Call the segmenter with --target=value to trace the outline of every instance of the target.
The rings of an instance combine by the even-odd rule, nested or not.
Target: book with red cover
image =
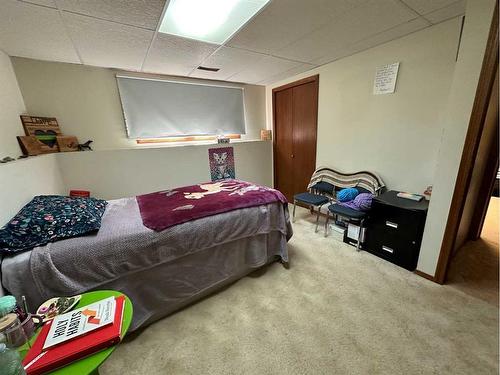
[[[121,327],[122,323],[125,298],[123,295],[116,298],[115,317],[113,323],[82,336],[77,337],[73,339],[43,351],[43,347],[51,326],[52,321],[47,322],[42,328],[35,341],[32,347],[22,362],[28,375],[40,375],[49,372],[114,345],[120,342]]]

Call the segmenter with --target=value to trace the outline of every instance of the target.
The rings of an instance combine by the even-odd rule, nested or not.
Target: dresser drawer
[[[417,249],[415,246],[405,246],[401,244],[393,243],[389,243],[382,241],[375,241],[370,244],[369,251],[378,256],[389,261],[409,270],[414,270],[416,267],[418,258]]]
[[[417,242],[421,233],[421,228],[422,224],[425,219],[422,215],[416,214],[410,211],[403,210],[393,207],[384,206],[382,207],[375,206],[373,212],[372,226],[377,228],[376,230],[380,232],[385,232],[387,235],[405,239],[408,243]]]
[[[370,230],[371,234],[376,234],[378,241],[383,242],[391,246],[402,247],[408,247],[419,243],[419,233],[418,227],[415,228],[407,225],[401,224],[401,221],[391,220],[382,220],[371,221],[370,226]]]

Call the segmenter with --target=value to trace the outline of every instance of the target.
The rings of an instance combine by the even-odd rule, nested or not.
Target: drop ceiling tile
[[[347,47],[343,48],[336,49],[330,53],[326,55],[311,62],[313,64],[320,66],[340,59],[351,55],[355,53],[360,52],[353,48]]]
[[[59,9],[90,16],[129,25],[146,28],[151,30],[155,30],[161,16],[165,0],[129,0],[125,1],[121,0],[55,0]]]
[[[456,0],[401,0],[417,12],[422,15],[444,8],[458,1]]]
[[[431,22],[431,23],[436,24],[455,17],[465,14],[465,0],[459,1],[449,6],[425,15],[425,18]]]
[[[365,38],[409,21],[418,17],[419,15],[397,0],[370,0],[364,5],[350,10],[317,30],[282,49],[276,52],[275,55],[291,59],[310,63],[319,59],[329,54],[333,54]]]
[[[272,53],[277,49],[281,48],[293,42],[302,36],[313,31],[326,23],[330,22],[333,15],[340,15],[360,4],[364,3],[368,0],[306,0],[274,0],[229,41],[227,45],[246,49],[264,53]]]
[[[316,65],[308,64],[301,64],[301,65],[295,68],[293,68],[285,72],[269,77],[264,80],[257,83],[257,84],[262,85],[267,85],[286,79],[309,70],[313,69],[317,66]]]
[[[35,4],[53,8],[56,8],[55,0],[20,0],[23,2]]]
[[[2,0],[0,16],[0,48],[10,55],[47,60],[76,63],[80,62],[72,43],[68,36],[57,10],[38,6],[13,0]]]
[[[425,28],[431,26],[431,23],[422,17],[418,18],[410,21],[403,24],[398,25],[392,28],[379,33],[362,40],[349,47],[356,49],[362,49],[360,50],[371,48],[375,46],[404,36]]]
[[[213,72],[198,70],[194,70],[190,76],[200,78],[224,80],[250,66],[257,63],[267,56],[256,52],[255,52],[229,47],[222,47],[201,63],[203,66],[217,68],[221,69],[217,72]]]
[[[410,21],[364,39],[342,50],[338,51],[330,56],[325,56],[313,62],[316,64],[322,65],[333,61],[362,51],[404,36],[432,25],[427,20],[422,17]]]
[[[251,83],[253,84],[259,82],[266,80],[268,78],[272,77],[303,65],[302,63],[278,58],[272,56],[268,56],[258,62],[236,74],[228,78],[229,81]]]
[[[133,70],[140,70],[153,36],[155,32],[148,30],[134,27],[65,12],[63,12],[63,17],[68,28],[71,37],[81,57],[84,64]]]
[[[154,41],[148,56],[144,64],[143,71],[147,72],[186,76],[220,46],[216,45],[166,34],[159,33]]]

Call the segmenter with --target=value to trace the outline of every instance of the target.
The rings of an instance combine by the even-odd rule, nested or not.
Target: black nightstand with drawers
[[[370,221],[368,225],[367,236],[364,249],[382,258],[409,270],[415,270],[417,264],[428,206],[428,202],[424,199],[419,202],[407,199],[397,197],[397,191],[389,191],[373,199],[372,208],[370,212]]]

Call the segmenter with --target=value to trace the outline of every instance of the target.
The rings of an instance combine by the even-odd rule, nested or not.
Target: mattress
[[[286,205],[275,203],[236,210],[199,219],[156,232],[145,227],[142,222],[136,198],[110,200],[102,220],[102,226],[98,233],[81,237],[67,239],[36,248],[31,251],[4,258],[2,262],[2,285],[16,297],[25,295],[32,310],[45,300],[54,296],[68,296],[100,289],[110,289],[122,291],[131,298],[134,308],[134,316],[131,329],[136,329],[173,312],[277,259],[288,262],[286,243],[292,234]]]

